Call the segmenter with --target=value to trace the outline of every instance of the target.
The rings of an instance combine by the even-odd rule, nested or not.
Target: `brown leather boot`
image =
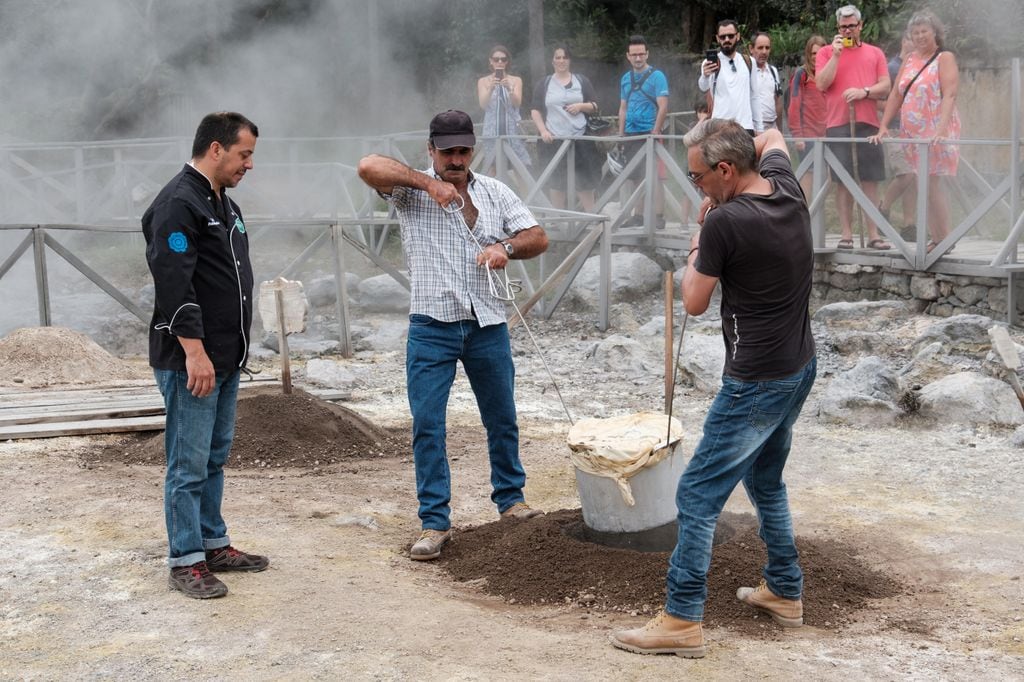
[[[737,590],[737,598],[741,601],[768,614],[778,623],[784,627],[796,628],[803,625],[802,610],[802,599],[789,599],[777,596],[768,589],[766,582],[763,578],[757,588],[741,587]]]
[[[705,656],[706,652],[701,623],[680,619],[663,611],[641,628],[614,632],[611,636],[611,643],[618,648],[641,654],[651,654],[672,653],[685,658],[700,658]]]

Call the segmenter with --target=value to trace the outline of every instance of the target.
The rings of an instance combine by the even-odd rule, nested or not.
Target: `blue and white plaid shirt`
[[[509,187],[495,179],[474,173],[470,175],[468,192],[479,213],[474,229],[469,234],[461,213],[448,213],[426,191],[404,186],[394,186],[391,195],[381,195],[393,202],[399,217],[402,240],[411,280],[411,297],[410,314],[422,314],[443,322],[453,322],[475,318],[482,327],[506,322],[505,302],[491,294],[487,268],[477,265],[476,258],[480,248],[511,237],[521,231],[537,225],[537,221],[521,199]],[[442,180],[432,168],[421,172]]]

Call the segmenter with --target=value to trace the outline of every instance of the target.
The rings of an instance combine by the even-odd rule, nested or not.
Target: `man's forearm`
[[[375,154],[371,154],[360,160],[358,167],[358,173],[361,179],[372,187],[386,192],[396,186],[403,186],[426,190],[432,178],[415,170],[393,158]]]

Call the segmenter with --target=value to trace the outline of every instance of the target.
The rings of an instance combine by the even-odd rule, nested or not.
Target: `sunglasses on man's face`
[[[732,40],[737,37],[737,33],[732,33],[728,34],[719,34],[718,37],[719,41],[726,40]]]

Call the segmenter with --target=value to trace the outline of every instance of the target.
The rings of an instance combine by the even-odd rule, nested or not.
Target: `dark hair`
[[[646,49],[647,45],[647,42],[643,35],[636,34],[629,37],[627,48],[627,52],[629,46],[638,45],[643,45]]]
[[[734,26],[739,33],[739,26],[738,22],[734,19],[724,19],[719,21],[716,28],[720,29],[726,26],[730,25]]]
[[[710,110],[708,103],[706,93],[701,93],[695,97],[694,104],[694,111],[698,114],[704,112],[709,112]]]
[[[254,137],[258,137],[258,128],[254,123],[240,113],[234,112],[215,112],[207,115],[203,118],[198,127],[195,136],[192,149],[192,159],[202,158],[215,140],[225,148],[229,148],[238,142],[240,130],[244,127],[248,129]]]
[[[699,147],[703,161],[712,168],[722,161],[733,164],[741,172],[748,172],[756,169],[757,160],[755,148],[750,134],[734,120],[711,118],[696,125],[682,138],[687,147]]]
[[[560,43],[555,43],[551,49],[552,57],[560,48],[564,53],[566,58],[571,59],[572,57],[571,51],[567,43],[562,42],[558,42]]]
[[[750,46],[753,47],[754,43],[756,43],[757,38],[763,36],[768,38],[770,44],[771,40],[771,36],[767,32],[763,31],[755,31],[750,39]]]
[[[501,52],[505,54],[508,59],[506,63],[507,65],[511,65],[511,59],[512,55],[509,49],[503,45],[499,44],[492,47],[488,54],[488,58],[493,57],[496,52]]]

